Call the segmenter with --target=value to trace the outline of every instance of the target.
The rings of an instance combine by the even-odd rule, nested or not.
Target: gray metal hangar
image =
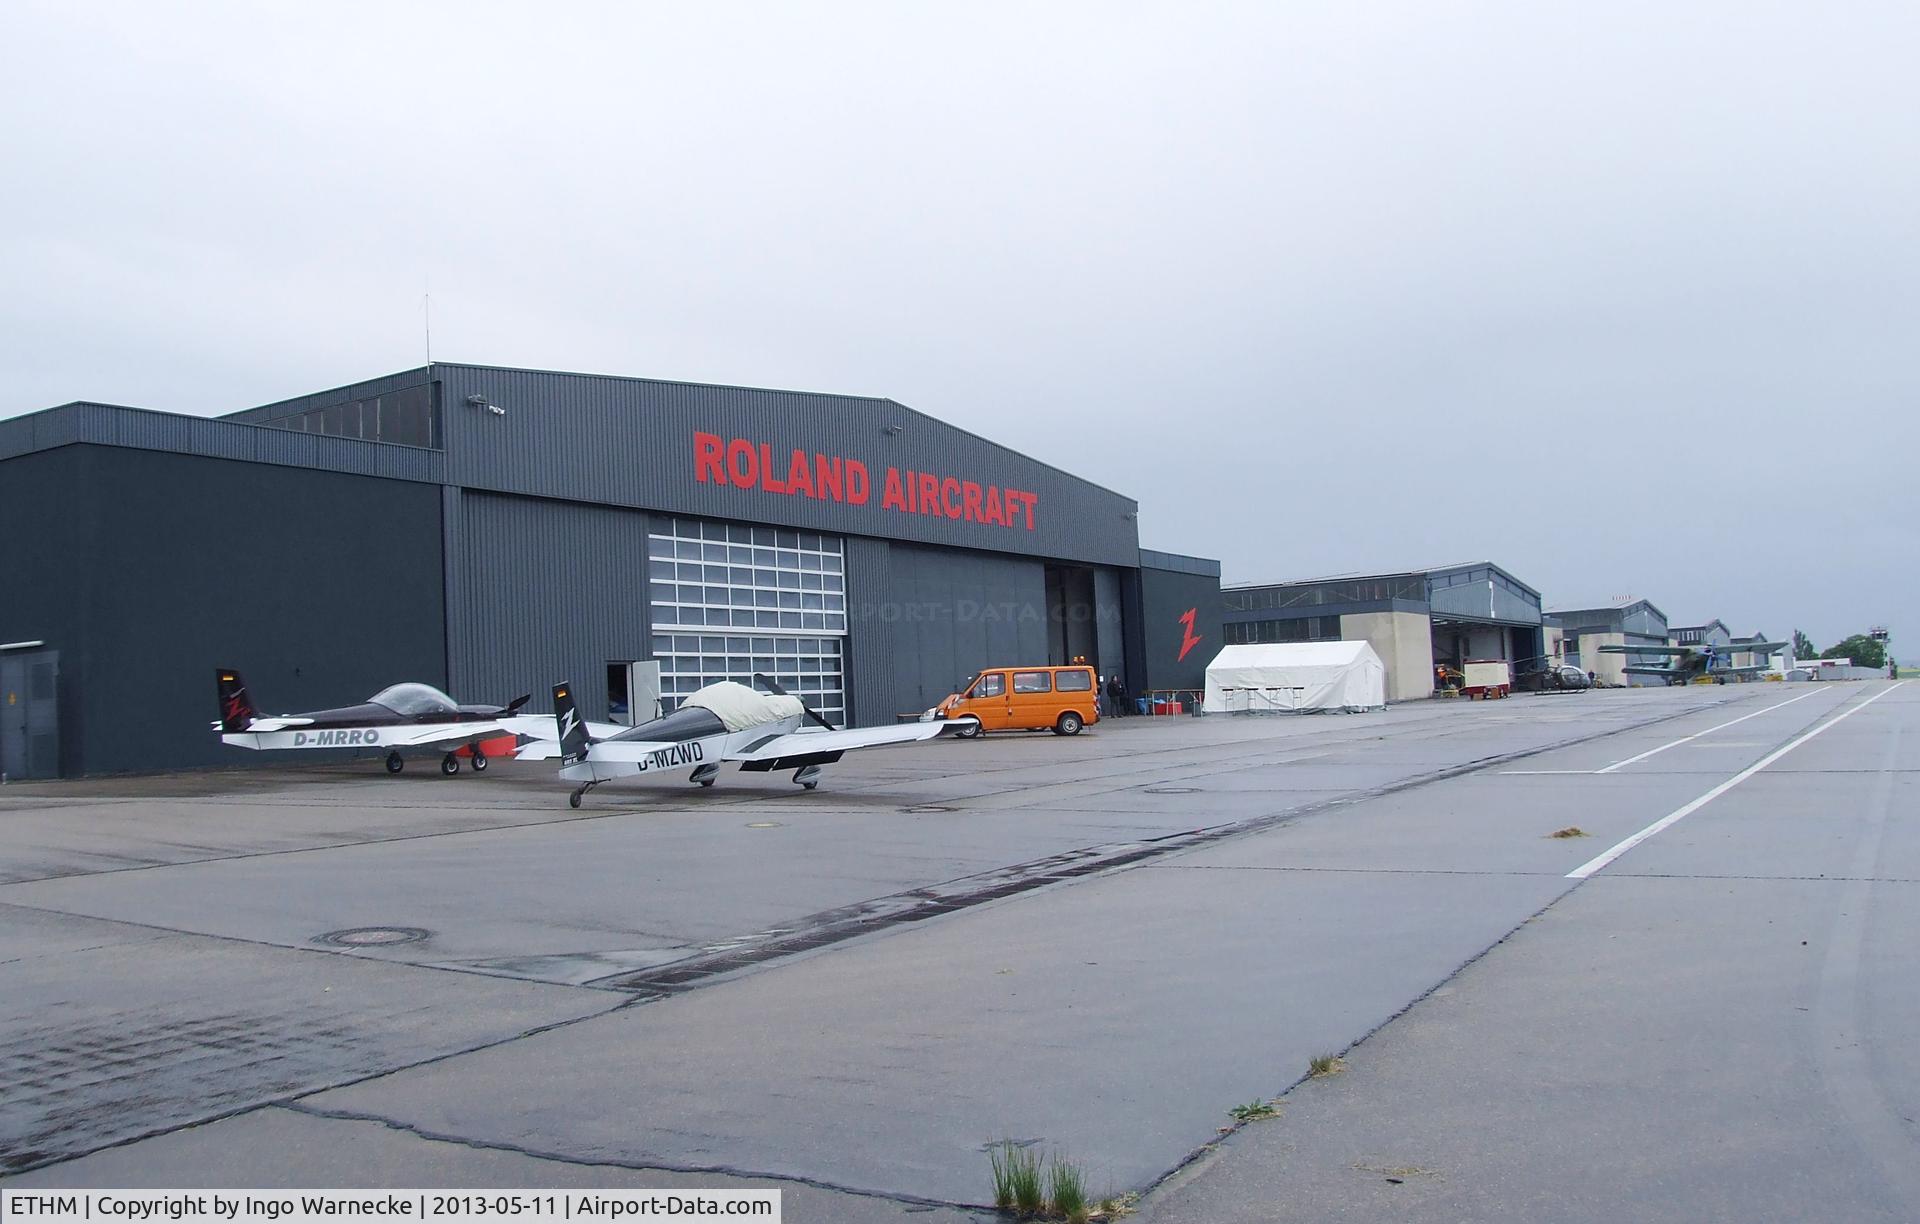
[[[704,682],[770,672],[833,720],[872,723],[923,710],[982,665],[1085,660],[1135,690],[1180,687],[1204,664],[1188,639],[1218,621],[1218,563],[1140,550],[1134,500],[885,399],[439,363],[214,419],[79,402],[0,422],[0,717],[0,767],[18,778],[235,763],[211,732],[213,667],[241,668],[263,709],[294,710],[351,702],[399,679],[426,680],[469,702],[502,701],[571,680],[590,714],[669,708]]]
[[[1540,593],[1490,561],[1382,574],[1348,575],[1281,583],[1238,584],[1222,589],[1225,644],[1327,640],[1367,640],[1386,666],[1388,699],[1397,701],[1433,695],[1435,663],[1459,665],[1466,659],[1504,659],[1517,664],[1545,656]]]

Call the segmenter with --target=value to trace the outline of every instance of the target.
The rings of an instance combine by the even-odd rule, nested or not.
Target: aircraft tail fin
[[[218,668],[216,672],[218,687],[220,718],[219,728],[224,732],[244,732],[251,721],[258,713],[248,693],[243,679],[236,669]]]
[[[593,741],[584,721],[580,717],[568,681],[554,685],[553,694],[562,765],[572,765],[584,759]]]

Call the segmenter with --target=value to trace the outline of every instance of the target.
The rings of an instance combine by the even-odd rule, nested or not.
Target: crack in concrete
[[[329,1108],[296,1100],[265,1105],[328,1120],[369,1122],[428,1141],[445,1143],[481,1151],[502,1152],[579,1167],[611,1167],[643,1172],[655,1171],[732,1177],[744,1180],[775,1181],[888,1202],[969,1211],[991,1209],[989,1204],[969,1204],[847,1185],[801,1175],[768,1172],[721,1164],[680,1164],[664,1161],[643,1161],[612,1158],[586,1158],[524,1145],[441,1132],[370,1112]]]

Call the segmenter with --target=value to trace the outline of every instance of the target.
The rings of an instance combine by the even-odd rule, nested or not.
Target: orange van
[[[923,714],[923,720],[972,718],[978,726],[959,733],[967,737],[995,730],[1048,729],[1062,735],[1073,735],[1100,718],[1096,705],[1098,683],[1092,668],[1084,665],[1064,666],[1006,667],[989,668],[971,677],[957,692]]]

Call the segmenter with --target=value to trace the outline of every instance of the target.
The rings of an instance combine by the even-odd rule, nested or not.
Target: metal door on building
[[[0,777],[10,780],[57,777],[59,773],[59,734],[57,709],[58,651],[40,650],[0,652]]]

